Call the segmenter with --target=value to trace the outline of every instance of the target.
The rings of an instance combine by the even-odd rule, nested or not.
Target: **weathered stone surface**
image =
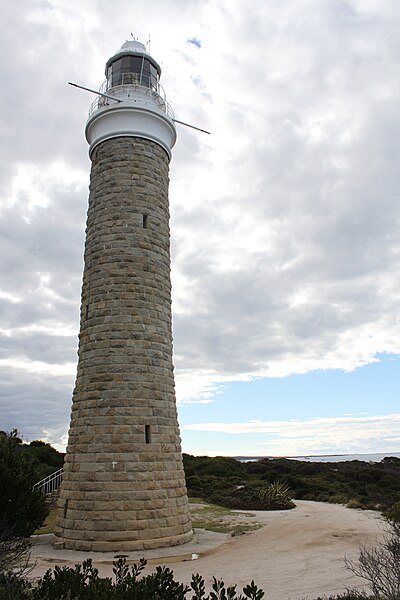
[[[172,357],[168,182],[168,157],[161,147],[148,140],[122,137],[102,142],[93,152],[86,240],[79,343],[79,358],[64,474],[55,532],[58,545],[68,549],[103,551],[148,549],[186,543],[192,535],[182,462],[176,409]]]

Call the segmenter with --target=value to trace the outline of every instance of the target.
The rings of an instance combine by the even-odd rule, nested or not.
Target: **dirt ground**
[[[343,506],[309,501],[296,501],[296,508],[289,511],[264,511],[231,515],[230,519],[237,520],[239,524],[261,524],[262,528],[240,535],[228,536],[221,534],[221,544],[203,553],[197,559],[168,563],[178,581],[189,583],[192,573],[200,573],[205,578],[207,589],[211,586],[213,576],[223,579],[227,585],[238,584],[239,590],[252,580],[265,591],[265,600],[298,600],[307,598],[311,600],[319,596],[339,593],[351,588],[363,589],[363,582],[351,574],[346,568],[343,561],[345,555],[353,559],[357,558],[359,547],[366,542],[372,543],[384,535],[384,523],[378,513],[347,508]],[[112,567],[99,557],[94,560],[102,575],[112,575]],[[54,567],[54,557],[50,563],[39,559],[35,575],[41,575],[48,567]],[[178,554],[184,554],[184,547],[180,547]],[[154,568],[153,564],[147,566],[147,571]],[[163,564],[162,558],[158,564]]]
[[[225,544],[193,563],[182,563],[174,565],[175,576],[182,581],[188,581],[190,571],[197,571],[205,577],[207,583],[211,584],[213,575],[221,577],[229,584],[237,583],[240,588],[253,579],[265,592],[266,600],[294,600],[338,593],[354,587],[362,588],[362,581],[352,575],[346,568],[343,561],[344,555],[357,559],[360,545],[382,537],[384,525],[379,515],[371,511],[349,509],[343,506],[309,501],[296,501],[297,507],[289,511],[267,512],[257,513],[256,519],[263,524],[262,528],[239,537],[230,538]]]

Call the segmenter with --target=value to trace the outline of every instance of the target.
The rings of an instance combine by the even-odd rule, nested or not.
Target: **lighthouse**
[[[90,109],[85,131],[92,163],[86,235],[80,323],[78,363],[63,481],[59,499],[55,533],[56,547],[87,551],[134,551],[184,544],[193,537],[186,490],[176,405],[172,352],[169,209],[168,191],[171,150],[177,140],[172,111],[159,82],[162,69],[139,41],[129,40],[106,62],[106,79]]]

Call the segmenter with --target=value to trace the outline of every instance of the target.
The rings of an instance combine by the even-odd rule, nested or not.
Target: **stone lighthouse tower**
[[[176,140],[175,126],[159,80],[161,69],[142,44],[131,40],[106,62],[106,80],[90,110],[86,133],[92,162],[81,309],[79,357],[67,451],[55,533],[57,546],[69,549],[92,551],[130,551],[183,544],[193,538],[186,491],[177,418],[172,358],[168,175],[172,148]]]

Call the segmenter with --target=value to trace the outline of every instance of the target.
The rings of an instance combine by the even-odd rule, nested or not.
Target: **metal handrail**
[[[148,97],[152,104],[156,103],[160,109],[172,119],[174,118],[174,113],[171,105],[167,102],[165,92],[162,86],[151,77],[147,75],[135,73],[122,73],[117,76],[111,77],[105,80],[99,89],[99,94],[107,94],[108,97],[100,96],[96,97],[90,106],[89,111],[89,119],[95,110],[107,107],[114,104],[109,95],[115,95],[117,103],[123,97],[128,96],[136,91],[140,91],[140,94]]]
[[[33,489],[39,489],[42,493],[46,495],[56,491],[61,484],[63,476],[63,467],[55,472],[38,482],[33,486]]]

